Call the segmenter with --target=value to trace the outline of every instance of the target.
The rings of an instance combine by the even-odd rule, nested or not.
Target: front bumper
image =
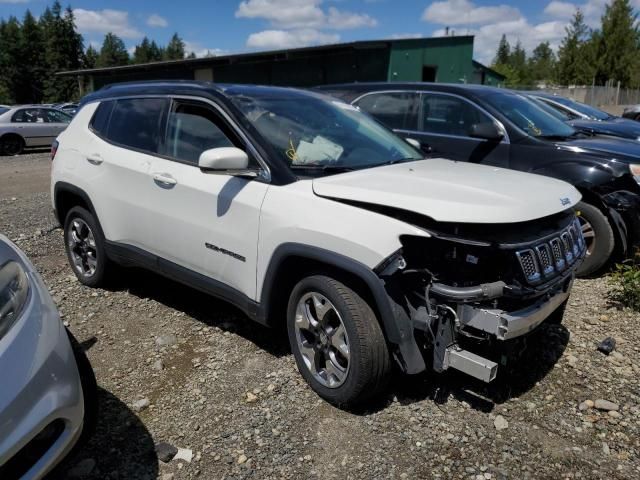
[[[42,280],[26,257],[0,238],[0,255],[4,260],[8,256],[22,265],[28,273],[30,288],[28,303],[20,318],[0,341],[0,371],[2,375],[2,387],[0,391],[0,478],[9,480],[18,473],[24,479],[40,478],[54,467],[74,445],[82,432],[84,409],[83,393],[79,373],[69,339],[55,306]]]
[[[634,246],[640,245],[640,195],[631,191],[621,190],[604,195],[602,199],[609,211],[609,217],[619,239],[621,244],[621,254],[626,255],[631,254]]]

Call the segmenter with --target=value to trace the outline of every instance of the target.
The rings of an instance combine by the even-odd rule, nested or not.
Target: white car
[[[50,147],[55,138],[65,129],[71,120],[71,115],[58,109],[37,105],[21,105],[23,106],[5,107],[0,106],[0,155],[19,155],[25,148],[44,147]]]
[[[324,398],[339,405],[356,404],[383,391],[394,361],[402,372],[459,370],[488,382],[495,378],[500,346],[531,331],[562,307],[569,294],[575,270],[584,254],[585,244],[572,209],[581,198],[577,190],[567,183],[540,176],[441,159],[425,159],[418,150],[352,106],[316,93],[274,87],[228,86],[194,82],[161,82],[114,85],[86,97],[72,122],[54,145],[51,191],[53,205],[63,226],[68,259],[79,281],[90,286],[101,285],[115,264],[141,266],[232,302],[254,320],[272,326],[285,323],[298,368],[311,387]],[[476,352],[489,350],[493,355],[481,356]]]

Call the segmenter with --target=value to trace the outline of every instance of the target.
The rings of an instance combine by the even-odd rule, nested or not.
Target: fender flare
[[[98,220],[96,212],[92,202],[89,196],[85,191],[74,185],[66,182],[59,181],[54,185],[53,201],[55,208],[55,215],[61,225],[64,225],[64,218],[60,218],[60,213],[58,208],[59,194],[63,192],[68,192],[78,196],[84,201],[92,214]]]
[[[411,320],[399,310],[387,291],[385,281],[363,263],[336,252],[309,245],[296,243],[284,243],[277,248],[272,255],[266,271],[261,292],[259,316],[264,324],[269,324],[268,314],[270,309],[277,277],[281,274],[280,268],[285,260],[292,257],[300,257],[315,261],[344,271],[356,277],[366,285],[375,303],[387,341],[397,347],[396,359],[403,370],[408,373],[417,373],[423,371],[426,367],[421,353],[415,340]]]

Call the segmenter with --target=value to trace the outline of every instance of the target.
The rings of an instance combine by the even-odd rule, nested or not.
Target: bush
[[[622,305],[640,312],[640,252],[636,252],[634,257],[625,261],[621,264],[616,265],[615,269],[609,280],[609,284],[611,288],[609,293],[612,300]]]

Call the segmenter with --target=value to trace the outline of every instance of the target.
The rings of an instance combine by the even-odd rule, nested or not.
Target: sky
[[[567,24],[577,7],[581,8],[590,26],[597,28],[607,0],[441,0],[437,1],[413,0],[143,0],[69,0],[76,17],[76,25],[85,38],[85,46],[91,44],[99,48],[105,33],[110,31],[121,37],[130,51],[145,35],[164,46],[175,31],[185,40],[187,50],[199,56],[275,49],[373,39],[442,36],[448,26],[456,35],[475,34],[474,58],[490,65],[503,32],[513,46],[519,40],[529,53],[541,41],[549,41],[554,49],[560,44]],[[27,8],[37,17],[53,0],[0,0],[0,18],[16,15],[21,18]],[[634,7],[640,9],[640,0],[631,0]]]

